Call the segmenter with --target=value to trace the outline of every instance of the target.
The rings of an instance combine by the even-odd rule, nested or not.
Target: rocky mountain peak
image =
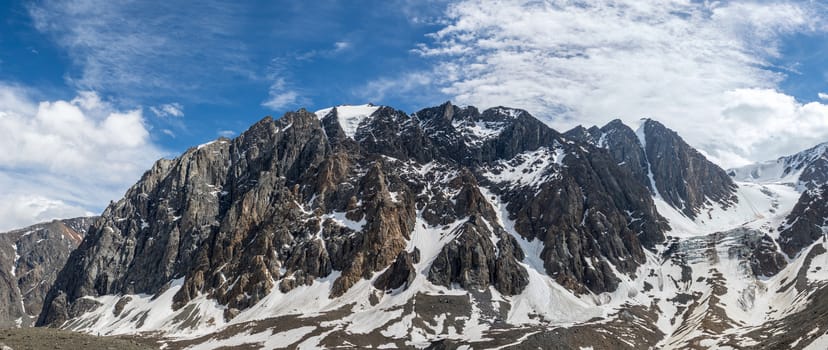
[[[313,113],[321,120],[328,119],[337,123],[340,129],[346,137],[353,139],[359,127],[377,111],[380,107],[369,104],[360,105],[341,105],[320,110]]]
[[[184,314],[207,313],[205,299],[222,307],[221,316],[200,317],[185,324],[225,324],[296,290],[310,290],[325,282],[325,299],[335,301],[353,294],[378,302],[409,289],[418,294],[429,288],[473,290],[475,298],[492,298],[491,293],[515,298],[531,288],[546,290],[547,283],[529,276],[545,276],[581,296],[616,291],[620,281],[646,261],[645,249],[661,244],[669,227],[656,210],[648,189],[606,150],[578,140],[569,140],[523,110],[499,107],[479,111],[473,107],[457,107],[448,102],[410,115],[393,108],[369,105],[339,106],[313,113],[301,109],[276,119],[265,117],[235,139],[221,139],[186,151],[176,159],[158,161],[120,201],[110,204],[65,266],[47,297],[39,325],[82,324],[85,316],[108,308],[111,295],[125,295],[120,310],[136,310],[141,294],[169,300],[176,316],[169,324],[183,326]],[[152,326],[117,316],[140,329]],[[526,317],[540,306],[526,307]]]
[[[594,126],[589,128],[577,127],[565,133],[565,137],[594,145],[607,150],[620,166],[630,171],[639,184],[646,187],[656,196],[677,209],[690,218],[697,218],[703,208],[713,205],[729,207],[736,199],[734,195],[736,186],[722,169],[708,160],[700,153],[685,142],[679,135],[656,120],[644,118],[636,131],[632,129],[617,118],[600,128]]]
[[[675,132],[656,121],[647,118],[642,124],[641,128],[645,138],[644,146],[653,180],[657,189],[657,195],[661,196],[667,203],[680,210],[690,218],[697,216],[703,207],[710,205],[729,206],[737,200],[734,195],[736,186],[725,171],[705,158],[702,154],[690,146]]]

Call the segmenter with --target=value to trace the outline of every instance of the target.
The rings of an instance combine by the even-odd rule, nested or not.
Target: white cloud
[[[59,100],[35,103],[19,89],[0,84],[0,95],[7,104],[0,105],[0,188],[4,189],[0,199],[0,231],[54,218],[81,215],[101,210],[109,201],[118,199],[163,152],[151,140],[140,109],[124,111],[116,110],[93,92],[82,92],[70,101]]]
[[[328,58],[332,58],[352,48],[353,46],[352,42],[345,40],[340,41],[336,41],[330,49],[315,49],[307,51],[302,53],[291,55],[294,60],[301,61],[310,61],[320,57]]]
[[[818,95],[819,99],[823,100],[828,101],[828,93],[824,93],[820,92]]]
[[[184,117],[183,106],[179,103],[169,103],[167,104],[163,104],[158,106],[154,106],[150,107],[150,111],[157,116],[162,118],[169,117]]]
[[[16,194],[18,195],[0,195],[0,230],[5,231],[18,228],[22,228],[34,223],[44,222],[59,218],[70,218],[74,217],[95,215],[96,214],[76,206],[70,205],[64,202],[41,196],[35,196]]]
[[[429,43],[421,45],[414,51],[435,62],[434,68],[426,73],[445,95],[459,103],[480,106],[509,105],[527,109],[561,131],[578,124],[601,124],[619,117],[632,124],[641,117],[651,117],[662,121],[725,167],[750,161],[767,159],[809,147],[815,142],[828,141],[828,131],[821,125],[828,116],[820,103],[804,105],[777,90],[784,75],[768,68],[780,56],[780,48],[786,35],[801,32],[825,32],[821,14],[805,2],[707,2],[676,0],[652,2],[628,0],[573,1],[502,1],[466,0],[449,6],[446,16],[447,25],[433,34]],[[381,95],[409,83],[380,81],[372,87]],[[797,131],[810,129],[802,135]]]

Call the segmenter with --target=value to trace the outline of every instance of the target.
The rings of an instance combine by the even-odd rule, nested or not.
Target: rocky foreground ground
[[[102,337],[79,333],[48,328],[17,328],[0,330],[0,349],[5,350],[9,348],[16,350],[57,350],[61,349],[74,350],[80,349],[121,350],[142,350],[159,349],[159,344],[150,339],[134,337],[107,337]]]

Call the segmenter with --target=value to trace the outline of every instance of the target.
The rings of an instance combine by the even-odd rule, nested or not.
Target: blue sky
[[[0,189],[0,230],[52,218],[99,212],[110,200],[116,200],[158,157],[171,157],[190,147],[221,136],[234,136],[265,115],[278,116],[301,107],[313,110],[339,104],[383,103],[410,112],[448,100],[485,107],[503,105],[524,108],[560,131],[581,124],[594,126],[618,117],[633,126],[642,116],[661,120],[723,167],[734,166],[785,155],[828,140],[828,67],[824,62],[828,48],[827,6],[818,1],[716,1],[563,0],[315,1],[261,1],[257,2],[169,1],[162,4],[85,0],[68,3],[59,1],[11,2],[0,4],[0,132]]]
[[[426,34],[436,29],[429,18],[412,19],[411,10],[423,16],[436,16],[438,7],[415,8],[405,4],[386,1],[347,2],[343,1],[295,2],[265,2],[240,5],[209,4],[181,2],[175,5],[148,5],[146,1],[115,7],[102,2],[87,2],[88,6],[47,3],[31,5],[15,3],[2,5],[2,36],[0,40],[0,72],[4,80],[36,88],[41,99],[72,99],[79,90],[96,91],[101,97],[121,108],[143,107],[155,141],[174,152],[215,137],[221,131],[241,131],[265,115],[278,115],[298,107],[317,108],[340,103],[361,103],[371,96],[360,89],[367,82],[396,72],[401,67],[418,68],[428,63],[411,51],[417,43],[424,42]],[[159,118],[150,108],[176,103],[184,114],[178,118]],[[294,92],[296,97],[269,107],[262,104],[270,99],[269,90],[275,83],[276,94]],[[430,101],[389,98],[386,103],[410,109]]]

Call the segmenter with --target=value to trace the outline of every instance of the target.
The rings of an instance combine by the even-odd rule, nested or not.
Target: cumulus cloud
[[[60,100],[35,103],[22,89],[0,85],[0,134],[0,188],[4,189],[0,201],[0,231],[49,219],[88,214],[100,211],[109,201],[118,199],[163,152],[152,142],[140,109],[122,111],[115,109],[93,92],[80,92],[76,98],[69,101]]]
[[[94,213],[77,206],[70,205],[62,201],[52,199],[42,196],[19,194],[21,195],[0,195],[0,230],[4,231],[24,227],[34,223],[44,222],[59,218],[70,218],[74,217],[95,215]]]
[[[825,106],[818,103],[803,104],[777,90],[785,75],[772,67],[786,35],[802,32],[823,32],[823,16],[807,2],[706,2],[679,0],[658,1],[608,0],[593,1],[533,0],[498,1],[496,5],[484,0],[464,0],[449,6],[445,18],[446,24],[413,51],[434,62],[434,68],[423,72],[443,94],[459,103],[482,106],[509,105],[527,109],[557,129],[564,130],[579,124],[602,124],[614,118],[620,118],[633,125],[640,117],[653,117],[675,129],[691,143],[725,166],[736,166],[746,162],[767,159],[806,148],[819,141],[828,141],[828,130],[824,128]],[[394,84],[379,81],[372,87],[381,94],[396,90]]]
[[[828,101],[828,93],[824,93],[820,92],[818,95],[819,99],[823,100]]]

